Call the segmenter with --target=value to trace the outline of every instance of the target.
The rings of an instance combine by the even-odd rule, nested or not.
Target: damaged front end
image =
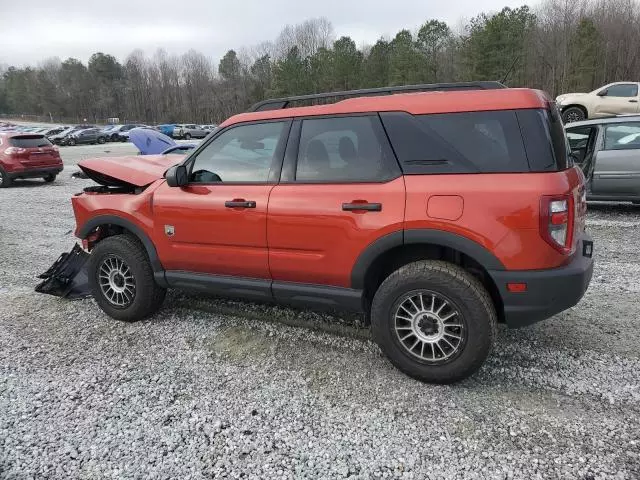
[[[130,213],[139,213],[149,208],[150,203],[148,199],[141,196],[151,184],[162,178],[166,170],[182,159],[172,155],[162,156],[141,156],[115,157],[82,160],[78,165],[84,175],[98,184],[84,188],[82,192],[75,195],[72,200],[77,225],[86,225],[96,211],[103,210],[116,211],[121,210]],[[122,233],[122,228],[117,225],[106,224],[97,227],[82,237],[82,245],[76,244],[69,253],[62,254],[50,268],[38,277],[44,280],[35,287],[36,292],[72,299],[91,297],[88,282],[88,260],[93,246],[106,237]]]
[[[48,270],[39,276],[43,281],[34,288],[36,292],[43,293],[65,298],[74,299],[78,299],[87,298],[91,296],[89,291],[86,264],[90,254],[85,252],[77,243],[69,253],[62,254]]]

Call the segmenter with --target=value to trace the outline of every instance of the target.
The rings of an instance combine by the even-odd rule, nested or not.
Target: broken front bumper
[[[89,255],[77,243],[69,253],[62,254],[48,270],[38,277],[44,280],[35,287],[36,292],[72,299],[85,298],[91,296],[88,286],[88,279],[86,265]]]

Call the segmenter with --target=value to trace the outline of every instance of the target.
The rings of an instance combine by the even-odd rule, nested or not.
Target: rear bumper
[[[560,268],[546,270],[528,271],[490,271],[503,300],[505,319],[508,326],[512,328],[517,328],[532,324],[549,318],[577,304],[584,295],[590,283],[593,272],[593,259],[585,250],[585,246],[592,245],[592,238],[585,233],[579,244],[578,250],[569,264]],[[517,293],[507,291],[507,283],[527,283],[527,292]]]
[[[10,172],[7,172],[7,176],[12,179],[40,178],[51,174],[56,175],[60,173],[63,169],[63,165],[57,165],[49,167],[40,167],[31,169],[27,169]]]

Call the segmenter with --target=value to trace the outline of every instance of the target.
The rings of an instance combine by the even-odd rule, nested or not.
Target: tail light
[[[558,251],[566,255],[572,254],[574,250],[573,246],[573,242],[575,226],[575,210],[573,196],[572,194],[558,196],[545,196],[541,198],[540,219],[540,232],[545,241]]]
[[[10,147],[6,149],[5,149],[4,153],[7,155],[11,155],[24,153],[27,150],[23,148],[14,147]]]

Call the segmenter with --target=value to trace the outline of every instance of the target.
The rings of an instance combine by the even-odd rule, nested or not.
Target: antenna
[[[516,65],[520,57],[518,56],[516,56],[513,61],[509,69],[506,73],[504,77],[501,81],[500,83],[505,84],[506,81]]]

